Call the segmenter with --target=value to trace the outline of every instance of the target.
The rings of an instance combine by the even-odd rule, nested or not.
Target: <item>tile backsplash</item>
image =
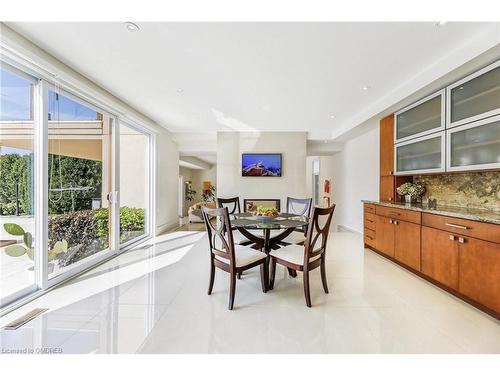
[[[500,171],[492,172],[478,172],[417,176],[413,176],[413,181],[425,187],[426,191],[422,198],[424,203],[429,198],[436,198],[439,205],[458,206],[476,208],[481,208],[500,211]]]

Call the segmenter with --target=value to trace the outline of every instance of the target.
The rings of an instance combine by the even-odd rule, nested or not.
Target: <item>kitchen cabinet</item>
[[[422,229],[422,273],[444,285],[458,291],[459,275],[459,257],[457,237],[451,233],[436,229],[423,226]]]
[[[443,89],[395,113],[394,143],[396,143],[408,140],[444,130],[445,128],[445,90]]]
[[[459,291],[464,295],[495,311],[500,311],[500,244],[472,238],[468,237],[459,237],[457,241],[459,248],[459,262],[460,266],[459,279]]]
[[[443,172],[445,169],[445,132],[443,131],[438,133],[425,136],[417,139],[395,144],[395,174],[399,175],[438,172]]]
[[[376,249],[387,255],[416,270],[420,270],[420,233],[421,225],[393,218],[398,217],[405,218],[402,213],[398,212],[403,210],[382,211],[379,215],[379,208],[386,208],[384,207],[377,207],[376,224],[377,231],[376,242]],[[409,213],[419,215],[421,214],[414,212]],[[387,213],[388,216],[382,216]]]
[[[500,114],[489,118],[453,128],[447,131],[447,171],[459,171],[500,168]]]
[[[394,123],[394,115],[391,115],[384,118],[380,121],[380,176],[392,176],[394,173],[394,152],[393,145]]]
[[[381,252],[390,257],[394,257],[394,251],[395,239],[393,219],[384,216],[376,215],[376,229],[377,227],[376,236],[376,249]]]
[[[420,271],[421,267],[421,225],[400,220],[396,220],[395,237],[395,244],[394,255],[395,259],[408,266],[416,270]]]
[[[447,87],[447,128],[450,128],[500,114],[500,61],[498,61],[474,73]]]

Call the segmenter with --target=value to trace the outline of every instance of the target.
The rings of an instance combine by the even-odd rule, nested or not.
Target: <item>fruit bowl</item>
[[[276,208],[272,207],[265,207],[259,206],[253,213],[252,211],[252,215],[257,221],[266,222],[271,221],[276,218],[279,214],[278,210]]]

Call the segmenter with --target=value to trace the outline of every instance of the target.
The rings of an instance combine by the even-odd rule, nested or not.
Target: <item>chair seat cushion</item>
[[[243,267],[249,264],[265,258],[267,256],[265,253],[247,246],[235,245],[236,267]],[[230,264],[228,259],[216,256],[216,260],[217,259],[225,263]]]
[[[293,244],[302,244],[305,242],[306,238],[302,232],[294,231],[293,231],[282,241],[285,242]]]
[[[276,250],[272,250],[270,254],[272,257],[283,260],[290,263],[298,265],[304,265],[304,259],[305,247],[300,245],[289,245],[283,247]],[[318,255],[310,259],[310,262],[312,262],[319,258],[322,255]]]

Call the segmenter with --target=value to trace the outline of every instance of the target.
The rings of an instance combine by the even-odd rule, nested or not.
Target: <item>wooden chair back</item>
[[[305,244],[304,242],[305,250],[305,254],[304,261],[305,265],[308,264],[310,259],[325,253],[326,249],[329,231],[333,213],[335,208],[335,203],[331,207],[325,208],[314,207],[307,230]],[[320,218],[325,217],[326,215],[326,221],[322,228],[320,226]],[[317,243],[320,238],[321,240],[321,244]]]
[[[224,208],[224,207],[228,208],[228,213],[230,214],[241,213],[241,209],[240,204],[239,197],[229,198],[219,198],[218,196],[217,200],[217,204],[218,208]]]
[[[234,268],[236,264],[235,260],[234,243],[229,214],[227,207],[223,208],[210,209],[202,206],[202,212],[205,225],[209,241],[211,256],[221,257],[227,259],[231,268]]]

